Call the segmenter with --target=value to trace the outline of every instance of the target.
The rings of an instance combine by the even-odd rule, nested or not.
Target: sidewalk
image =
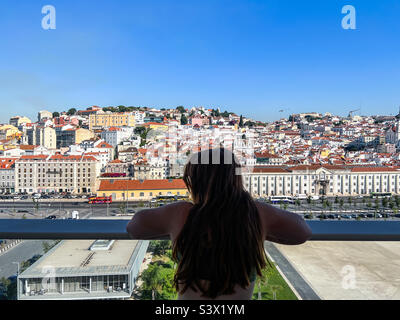
[[[19,244],[23,241],[21,240],[16,240],[6,244],[5,246],[1,246],[0,249],[0,256],[2,255]]]

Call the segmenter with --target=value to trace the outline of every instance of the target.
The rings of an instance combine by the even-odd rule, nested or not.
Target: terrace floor
[[[347,242],[331,241],[310,241],[302,245],[292,246],[275,244],[276,248],[289,260],[291,264],[321,299],[336,299],[351,300],[365,299],[374,300],[389,299],[400,300],[400,242],[351,241]]]

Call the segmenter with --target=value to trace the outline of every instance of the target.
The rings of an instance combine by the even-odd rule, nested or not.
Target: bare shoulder
[[[181,213],[185,213],[189,211],[193,206],[193,204],[189,202],[185,201],[178,201],[180,202],[175,202],[167,205],[163,207],[165,209],[172,212]]]

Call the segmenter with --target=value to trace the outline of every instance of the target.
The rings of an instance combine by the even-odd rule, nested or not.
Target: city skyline
[[[236,1],[232,3],[192,2],[179,3],[175,1],[144,3],[117,1],[98,1],[95,10],[91,4],[57,0],[50,3],[56,8],[57,26],[56,30],[42,30],[42,3],[22,0],[16,5],[9,1],[2,1],[0,27],[3,43],[0,55],[0,106],[2,110],[0,121],[4,123],[12,116],[19,114],[34,117],[39,110],[47,109],[53,111],[85,106],[134,105],[160,108],[186,106],[218,107],[262,121],[273,121],[293,113],[308,112],[329,112],[344,116],[351,110],[361,108],[360,115],[396,114],[400,103],[396,85],[399,79],[399,44],[397,37],[400,26],[397,18],[400,8],[396,1],[375,2],[369,1],[351,1],[356,10],[357,26],[356,30],[344,30],[340,24],[344,16],[340,10],[349,3],[342,1],[321,3],[314,1],[298,4],[288,1],[252,2]]]

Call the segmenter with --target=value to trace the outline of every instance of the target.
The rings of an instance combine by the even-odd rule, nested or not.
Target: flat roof
[[[45,276],[50,268],[54,268],[56,277],[63,276],[74,276],[116,274],[120,274],[129,273],[142,241],[134,240],[118,240],[114,241],[108,250],[93,251],[89,249],[97,240],[63,240],[48,252],[19,276],[25,278],[31,277],[36,278]]]

